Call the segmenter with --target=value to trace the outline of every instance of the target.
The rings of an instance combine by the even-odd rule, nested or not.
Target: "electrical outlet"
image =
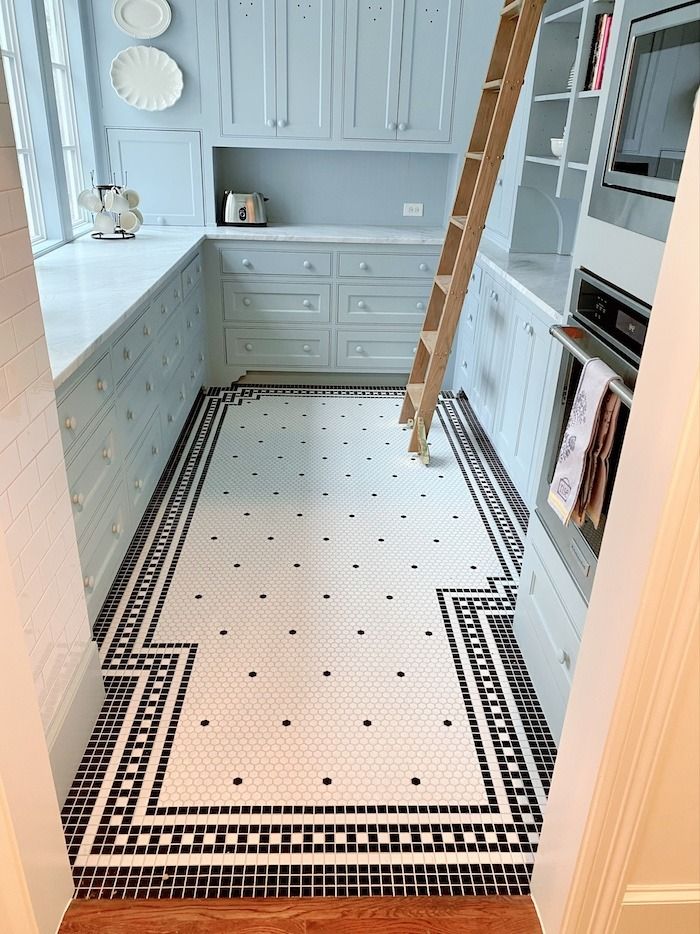
[[[423,217],[423,203],[403,203],[403,216],[408,217]]]

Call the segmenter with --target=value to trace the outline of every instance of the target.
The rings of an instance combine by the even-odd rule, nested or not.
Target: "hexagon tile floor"
[[[511,632],[527,512],[463,398],[443,398],[431,431],[431,466],[406,453],[407,433],[397,422],[402,393],[394,388],[242,386],[202,396],[156,491],[96,624],[107,690],[105,703],[63,811],[78,897],[159,897],[526,893],[556,750]]]

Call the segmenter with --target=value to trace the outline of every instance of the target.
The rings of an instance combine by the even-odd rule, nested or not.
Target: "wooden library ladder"
[[[412,425],[409,452],[419,452],[424,464],[430,462],[427,439],[466,293],[522,84],[545,0],[508,0],[503,7],[488,69],[456,196],[401,412],[400,422]]]

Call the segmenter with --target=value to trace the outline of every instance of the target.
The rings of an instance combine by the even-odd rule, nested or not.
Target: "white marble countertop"
[[[107,343],[134,310],[158,292],[176,266],[205,239],[247,241],[305,241],[310,242],[441,246],[444,232],[438,228],[272,225],[266,228],[204,227],[145,227],[134,240],[123,242],[99,242],[86,236],[37,259],[36,270],[50,360],[56,388],[62,385],[96,349]],[[505,276],[512,285],[554,317],[563,312],[572,258],[533,254],[510,254],[483,240],[479,253],[480,261]]]

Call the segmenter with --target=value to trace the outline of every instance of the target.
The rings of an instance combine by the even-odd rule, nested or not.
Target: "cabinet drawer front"
[[[163,434],[166,447],[170,449],[182,426],[187,412],[188,388],[187,384],[189,380],[185,366],[185,361],[182,361],[165,388],[161,405],[161,413]]]
[[[204,305],[201,287],[197,288],[187,300],[184,306],[183,313],[184,333],[186,346],[190,346],[195,337],[198,341],[204,324]]]
[[[160,368],[154,359],[154,353],[149,351],[142,362],[138,365],[120,390],[117,408],[119,431],[123,441],[123,449],[125,454],[131,449],[155,409],[158,388],[164,381],[159,372]]]
[[[339,298],[338,319],[339,323],[354,324],[359,326],[384,325],[414,325],[418,327],[422,324],[428,299],[428,290],[422,286],[416,287],[383,286],[374,284],[367,286],[339,285]]]
[[[279,284],[260,282],[245,284],[224,281],[223,288],[224,319],[236,322],[259,324],[267,323],[298,324],[326,324],[330,322],[330,285]]]
[[[204,383],[206,367],[206,357],[204,343],[199,346],[193,348],[186,363],[186,373],[189,386],[189,400],[193,402],[196,395]]]
[[[95,433],[89,438],[81,451],[68,468],[67,472],[76,534],[80,538],[85,532],[104,501],[104,495],[115,479],[121,463],[121,453],[116,432],[116,415],[113,407],[99,425]]]
[[[386,372],[410,372],[418,340],[418,330],[411,331],[388,332],[383,335],[377,332],[357,331],[337,331],[337,364],[339,368],[363,371]]]
[[[151,305],[128,330],[116,341],[111,350],[113,371],[115,380],[119,382],[122,378],[151,344],[153,340],[155,309]]]
[[[113,395],[113,374],[110,355],[105,354],[58,405],[59,420],[64,451],[68,451],[79,437],[81,437],[93,418]]]
[[[80,553],[84,587],[90,620],[94,621],[110,587],[129,541],[129,522],[126,492],[122,481],[118,486],[87,541],[81,546]]]
[[[340,256],[339,276],[344,277],[351,277],[362,276],[368,278],[372,277],[387,278],[412,278],[429,280],[433,278],[437,267],[438,257],[434,254],[410,254],[359,252],[355,253],[343,252]]]
[[[220,250],[221,273],[247,275],[254,274],[324,276],[331,276],[331,252],[306,251],[235,249],[226,247]]]
[[[475,264],[471,274],[468,286],[468,294],[473,295],[478,295],[481,293],[482,279],[482,268],[478,265]]]
[[[154,323],[157,328],[162,328],[180,305],[182,298],[182,286],[180,273],[173,277],[162,291],[154,300],[152,304],[154,311]]]
[[[316,367],[327,367],[330,362],[330,331],[315,331],[295,330],[283,335],[273,330],[225,328],[226,356],[228,364],[245,366],[249,368],[275,366],[309,368]]]
[[[201,255],[197,254],[184,268],[181,275],[182,279],[182,293],[183,297],[187,297],[198,284],[201,280],[202,274],[202,262]]]
[[[168,380],[171,374],[176,370],[184,356],[185,344],[184,330],[185,330],[183,313],[177,312],[162,332],[158,341],[157,352],[161,369],[161,383]]]
[[[142,439],[137,446],[126,468],[126,478],[127,490],[132,516],[138,521],[157,481],[164,454],[160,418],[158,412],[155,412]]]

